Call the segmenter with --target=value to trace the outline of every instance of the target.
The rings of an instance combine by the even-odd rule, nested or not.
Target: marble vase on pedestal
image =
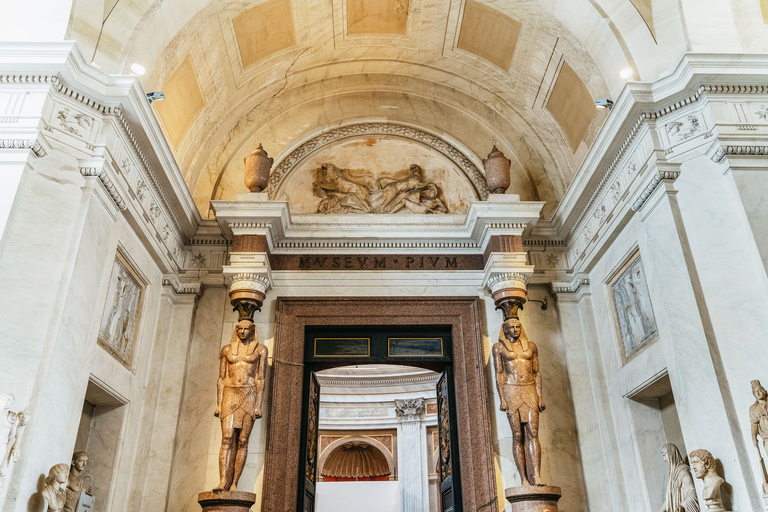
[[[202,508],[202,512],[249,512],[256,500],[256,494],[248,492],[236,491],[210,491],[198,493],[198,501]]]
[[[508,502],[511,503],[511,512],[558,512],[558,508],[557,503],[561,496],[561,488],[553,486],[519,486],[505,489],[505,496]]]

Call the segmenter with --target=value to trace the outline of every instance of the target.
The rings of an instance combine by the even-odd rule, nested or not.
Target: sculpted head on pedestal
[[[715,459],[709,451],[704,449],[699,449],[691,452],[689,455],[690,464],[695,476],[703,481],[704,485],[703,496],[708,505],[708,510],[723,510],[722,503],[721,487],[725,481],[717,473]]]
[[[708,473],[715,473],[715,459],[709,451],[702,449],[692,451],[689,455],[689,458],[693,472],[696,478],[703,479]]]
[[[88,454],[84,451],[78,451],[73,454],[72,463],[72,469],[81,472],[84,470],[87,465],[88,461]]]
[[[766,390],[761,384],[759,380],[752,380],[751,383],[752,392],[754,397],[758,400],[764,400],[768,397],[768,393]]]

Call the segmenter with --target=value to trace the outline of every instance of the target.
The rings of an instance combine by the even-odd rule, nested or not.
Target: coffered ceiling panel
[[[409,0],[347,0],[346,4],[347,18],[347,33],[351,35],[358,34],[393,34],[402,35],[406,34],[409,8]]]
[[[458,44],[458,48],[472,53],[492,63],[506,71],[509,70],[522,25],[520,22],[488,6],[474,0],[467,0],[462,20]]]
[[[178,148],[180,142],[192,122],[205,105],[205,100],[195,73],[192,59],[188,55],[162,87],[167,99],[153,103],[162,121],[168,135],[173,145]]]
[[[583,82],[567,62],[563,64],[546,106],[547,110],[551,113],[564,132],[572,150],[575,152],[584,139],[590,124],[596,113],[593,99]]]
[[[232,20],[243,67],[246,68],[272,54],[296,44],[294,25],[290,2],[286,0],[269,0],[248,10],[237,16]]]

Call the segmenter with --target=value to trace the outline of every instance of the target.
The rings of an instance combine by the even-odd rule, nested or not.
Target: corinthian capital
[[[411,399],[395,400],[395,404],[397,416],[403,421],[419,421],[425,410],[424,398],[413,398]]]

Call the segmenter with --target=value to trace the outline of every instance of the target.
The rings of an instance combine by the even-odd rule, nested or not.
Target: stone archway
[[[453,359],[463,506],[465,510],[497,511],[498,507],[486,384],[480,311],[480,299],[476,297],[433,297],[427,298],[401,297],[383,298],[361,297],[277,298],[274,367],[265,460],[262,511],[267,512],[287,512],[293,510],[297,501],[304,369],[304,327],[313,325],[451,325],[453,339]]]

